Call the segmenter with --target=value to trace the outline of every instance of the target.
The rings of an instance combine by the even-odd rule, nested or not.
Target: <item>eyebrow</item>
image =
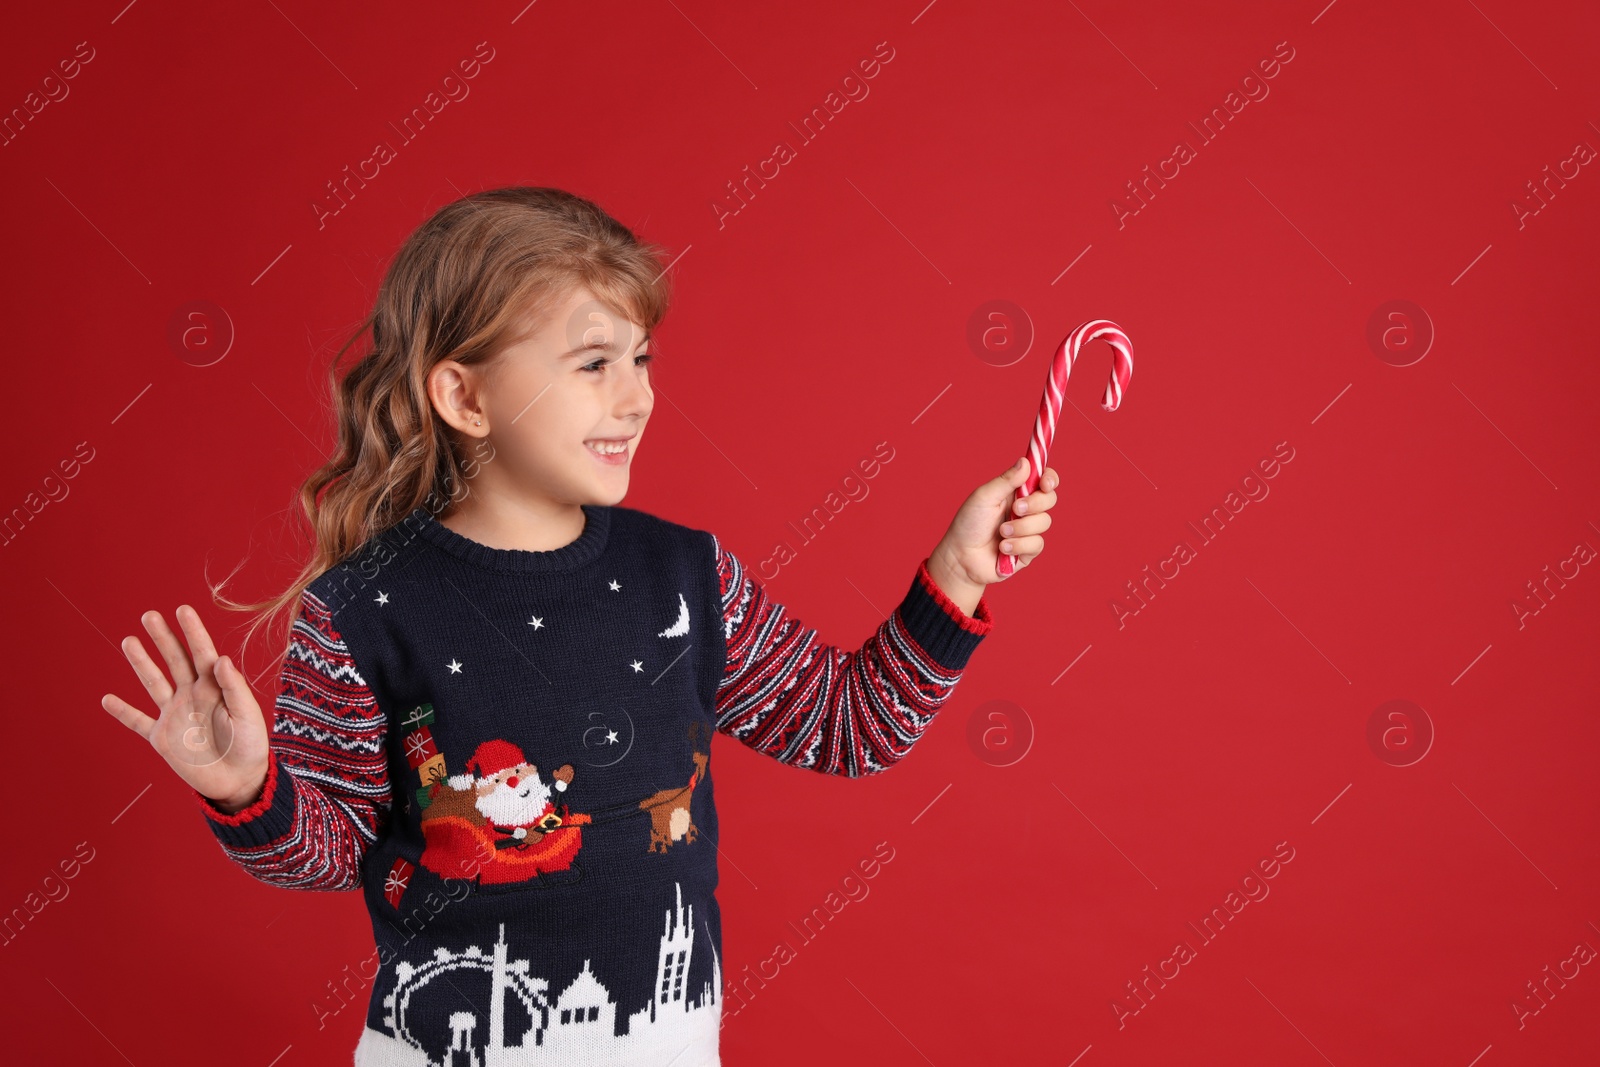
[[[587,354],[594,351],[611,351],[616,347],[614,341],[603,344],[592,343],[578,346],[563,354],[559,358],[565,360],[573,357]],[[646,331],[640,343],[642,345],[648,343],[651,339],[651,333]]]

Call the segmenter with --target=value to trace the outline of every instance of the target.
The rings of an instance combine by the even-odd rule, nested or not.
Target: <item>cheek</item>
[[[535,412],[542,412],[548,402],[560,392],[562,384],[559,378],[553,378],[546,372],[521,367],[505,371],[488,384],[493,405],[503,423],[517,417],[517,427]]]
[[[497,404],[501,411],[500,425],[506,426],[509,434],[531,445],[554,448],[581,441],[594,423],[597,406],[593,388],[584,388],[580,381],[546,377],[518,382],[498,395]]]

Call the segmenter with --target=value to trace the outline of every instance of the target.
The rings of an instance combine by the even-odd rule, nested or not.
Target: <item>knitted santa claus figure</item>
[[[525,840],[531,831],[547,830],[561,822],[554,812],[553,791],[565,791],[572,778],[572,768],[567,765],[557,770],[551,786],[543,783],[536,768],[515,744],[501,739],[493,739],[481,743],[467,762],[467,773],[450,777],[449,784],[457,790],[471,790],[475,795],[474,806],[499,835],[509,835],[517,841]]]

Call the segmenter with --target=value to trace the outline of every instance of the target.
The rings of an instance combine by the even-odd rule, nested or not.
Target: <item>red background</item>
[[[333,443],[323,376],[403,237],[448,199],[495,185],[556,185],[588,196],[674,254],[679,300],[659,336],[658,407],[625,504],[715,532],[754,566],[785,539],[797,552],[767,588],[830,643],[855,648],[893,607],[964,497],[1023,451],[1053,346],[1080,321],[1105,316],[1133,337],[1137,367],[1121,411],[1097,408],[1110,351],[1086,350],[1050,458],[1065,480],[1044,556],[989,595],[997,625],[928,735],[893,773],[863,781],[799,773],[718,737],[727,980],[787,939],[798,954],[724,1026],[724,1062],[1166,1064],[1174,1062],[1509,1065],[1595,1062],[1600,975],[1587,965],[1521,1026],[1512,1005],[1581,943],[1600,949],[1595,638],[1600,580],[1586,565],[1537,610],[1527,584],[1600,545],[1595,452],[1597,166],[1586,166],[1521,225],[1512,204],[1581,143],[1600,149],[1594,5],[1470,0],[1461,3],[975,4],[538,3],[165,5],[116,1],[13,12],[1,48],[0,108],[16,108],[85,39],[95,56],[0,152],[8,221],[11,429],[0,508],[26,516],[1,553],[16,687],[2,756],[12,818],[0,910],[19,908],[85,840],[94,856],[1,952],[3,1030],[15,1062],[346,1064],[366,997],[318,1029],[312,1004],[372,947],[360,897],[274,890],[227,864],[177,777],[97,703],[104,692],[142,697],[117,644],[146,609],[195,604],[228,650],[244,621],[209,604],[205,585],[243,561],[241,596],[279,591],[297,569],[292,491]],[[496,51],[469,87],[320,230],[312,204],[483,40]],[[1374,309],[1401,298],[1425,308],[1437,336],[1420,362],[1392,366],[1366,340]],[[223,308],[236,334],[225,359],[197,368],[166,339],[177,309],[200,298]],[[1395,767],[1367,742],[1369,719],[1395,698],[1416,703],[1436,736],[1421,761]],[[968,347],[972,316],[991,299],[1024,308],[1038,336],[1017,362]],[[1189,129],[1285,40],[1295,55],[1210,145]],[[1295,855],[1211,945],[1190,930],[1283,841]],[[884,440],[895,456],[811,543],[789,530]],[[791,931],[881,841],[895,857],[812,943]],[[1282,442],[1295,455],[1212,544],[1190,530]],[[894,55],[811,144],[790,129],[882,42]],[[1111,201],[1182,138],[1198,155],[1119,227]],[[1110,605],[1182,539],[1198,556],[1122,626]],[[1120,1026],[1112,1003],[1183,938],[1198,955]],[[721,226],[713,205],[782,138],[797,156]],[[990,700],[1015,705],[984,748],[968,731]],[[85,440],[94,453],[70,481],[51,477]],[[1035,737],[1019,762],[991,765],[1026,729]]]

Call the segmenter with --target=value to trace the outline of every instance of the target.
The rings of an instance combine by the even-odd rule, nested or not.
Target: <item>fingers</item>
[[[1055,505],[1057,498],[1057,493],[1039,490],[1015,501],[1012,508],[1013,514],[1018,516],[1045,512]]]
[[[188,605],[180,605],[175,613],[182,628],[193,658],[195,670],[200,677],[207,677],[211,674],[218,655],[197,611]]]
[[[1045,538],[1041,535],[1007,537],[1001,542],[1000,549],[1001,553],[1019,557],[1018,562],[1023,564],[1043,552]]]
[[[1049,513],[1030,514],[1024,517],[1015,518],[1001,524],[999,531],[1002,537],[1024,537],[1043,533],[1050,528],[1053,518]]]
[[[159,612],[150,610],[140,618],[165,659],[174,686],[189,684],[196,680],[197,675],[188,655]]]
[[[216,662],[214,670],[216,679],[222,690],[224,704],[230,715],[237,719],[243,709],[247,707],[254,699],[246,679],[233,663],[230,657],[220,657]]]
[[[1013,515],[1037,514],[1047,511],[1057,503],[1056,487],[1059,483],[1059,477],[1053,469],[1047,467],[1036,491],[1013,502]]]
[[[147,741],[156,725],[156,720],[146,715],[113,694],[106,694],[101,700],[101,706],[115,718]]]
[[[120,647],[147,691],[157,704],[164,707],[173,696],[174,690],[159,666],[155,664],[137,637],[129,636],[124,639]]]

